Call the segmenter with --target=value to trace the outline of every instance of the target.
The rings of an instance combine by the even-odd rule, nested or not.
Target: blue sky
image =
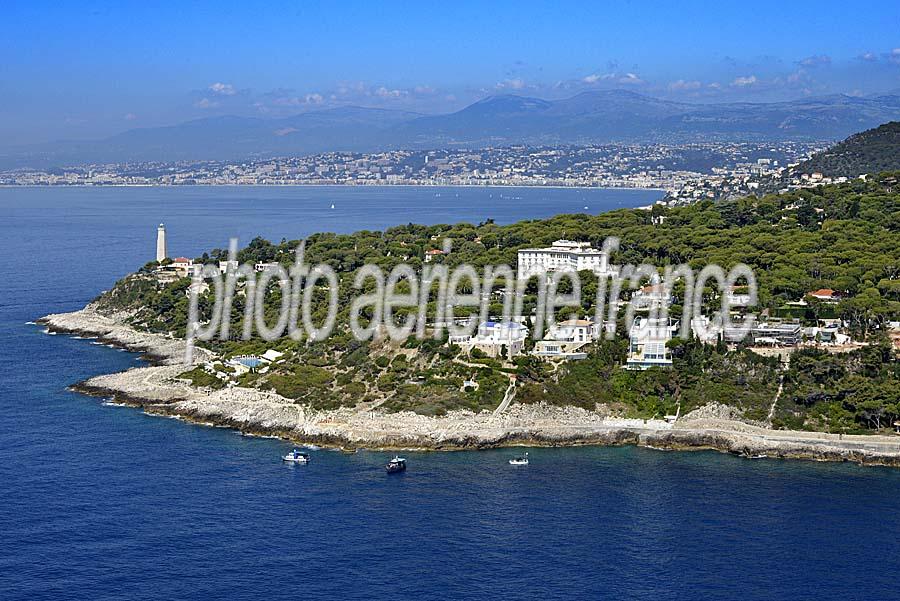
[[[697,102],[742,100],[765,101],[833,93],[870,94],[900,89],[900,2],[671,2],[306,2],[182,2],[4,2],[0,27],[0,141],[2,145],[105,136],[130,128],[169,124],[205,116],[227,114],[278,116],[348,104],[431,112],[452,111],[489,94],[508,93],[556,98],[592,89],[625,88],[655,96]]]

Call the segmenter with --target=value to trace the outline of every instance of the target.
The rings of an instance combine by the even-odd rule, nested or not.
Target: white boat
[[[282,461],[300,464],[307,464],[309,461],[309,454],[294,448],[292,452],[282,457]]]
[[[396,456],[385,465],[387,473],[395,473],[402,472],[406,470],[406,459],[398,456]]]
[[[509,460],[509,465],[529,465],[528,453],[527,452],[522,456],[514,458]]]

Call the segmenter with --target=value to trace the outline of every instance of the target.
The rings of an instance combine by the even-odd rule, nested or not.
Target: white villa
[[[545,339],[537,342],[533,354],[543,358],[554,358],[581,359],[587,355],[583,352],[579,352],[580,349],[600,336],[600,327],[592,321],[579,319],[570,319],[551,326]]]
[[[182,257],[178,257],[172,260],[170,267],[181,275],[185,276],[189,274],[193,266],[193,260],[188,258]]]
[[[276,270],[281,265],[277,262],[257,262],[254,266],[254,270],[259,273],[271,270]]]
[[[220,272],[224,275],[231,271],[237,270],[239,266],[238,261],[234,260],[229,260],[225,261],[219,261],[218,265]]]
[[[673,338],[673,333],[678,329],[678,323],[668,319],[636,317],[631,327],[629,352],[626,364],[626,369],[644,370],[656,366],[666,367],[672,365],[672,356],[665,344]]]
[[[522,352],[525,340],[528,335],[528,329],[521,324],[509,321],[502,322],[496,321],[486,321],[479,325],[476,335],[472,336],[449,336],[449,343],[458,345],[470,352],[473,348],[477,348],[492,358],[501,357],[503,349],[506,346],[506,357],[511,358]]]
[[[674,296],[671,291],[667,289],[665,283],[647,284],[634,292],[632,298],[637,309],[648,309],[651,307],[659,307],[665,305],[671,305],[674,301]]]
[[[589,270],[601,277],[605,275],[614,275],[618,271],[609,267],[607,255],[599,250],[592,248],[588,242],[580,242],[565,240],[556,240],[549,248],[522,249],[518,251],[517,260],[518,278],[527,278],[544,272],[561,271],[576,271]]]

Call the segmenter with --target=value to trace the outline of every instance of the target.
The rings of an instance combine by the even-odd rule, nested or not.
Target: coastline
[[[273,184],[258,183],[248,184],[90,184],[68,184],[62,185],[40,184],[0,184],[0,188],[20,189],[31,188],[49,189],[66,188],[251,188],[255,187],[268,188],[342,187],[365,188],[423,187],[428,188],[488,188],[511,189],[515,188],[593,190],[621,190],[654,191],[666,194],[671,190],[653,186],[576,185],[544,184],[501,184],[491,183],[479,184],[447,183],[398,183],[394,184],[380,183],[376,184],[360,183],[335,182],[331,183],[307,183]]]
[[[714,450],[743,456],[828,461],[851,461],[861,464],[900,467],[900,436],[870,435],[840,435],[817,432],[774,430],[730,419],[728,415],[709,407],[692,412],[671,425],[661,420],[620,419],[573,407],[514,404],[497,417],[488,412],[453,411],[442,417],[427,417],[410,412],[386,413],[357,408],[318,411],[268,391],[235,387],[212,391],[193,387],[176,377],[183,372],[184,341],[156,334],[138,332],[123,322],[127,315],[102,315],[91,304],[79,311],[45,316],[36,322],[55,332],[95,338],[100,342],[140,353],[153,364],[95,377],[73,385],[72,390],[142,409],[145,413],[182,419],[193,423],[232,428],[248,435],[273,436],[296,442],[343,448],[402,449],[443,451],[519,446],[635,445],[663,450]],[[212,355],[197,348],[197,363]]]

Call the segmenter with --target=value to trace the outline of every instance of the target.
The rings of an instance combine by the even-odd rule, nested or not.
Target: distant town
[[[314,185],[458,185],[600,187],[660,189],[667,192],[667,204],[687,204],[698,200],[740,197],[768,187],[794,188],[832,182],[817,174],[793,177],[790,169],[830,144],[826,142],[710,142],[686,144],[614,145],[539,147],[516,146],[473,150],[454,149],[425,151],[395,150],[368,154],[335,152],[304,156],[235,161],[158,162],[84,165],[43,170],[22,169],[0,172],[0,185],[53,186]]]

